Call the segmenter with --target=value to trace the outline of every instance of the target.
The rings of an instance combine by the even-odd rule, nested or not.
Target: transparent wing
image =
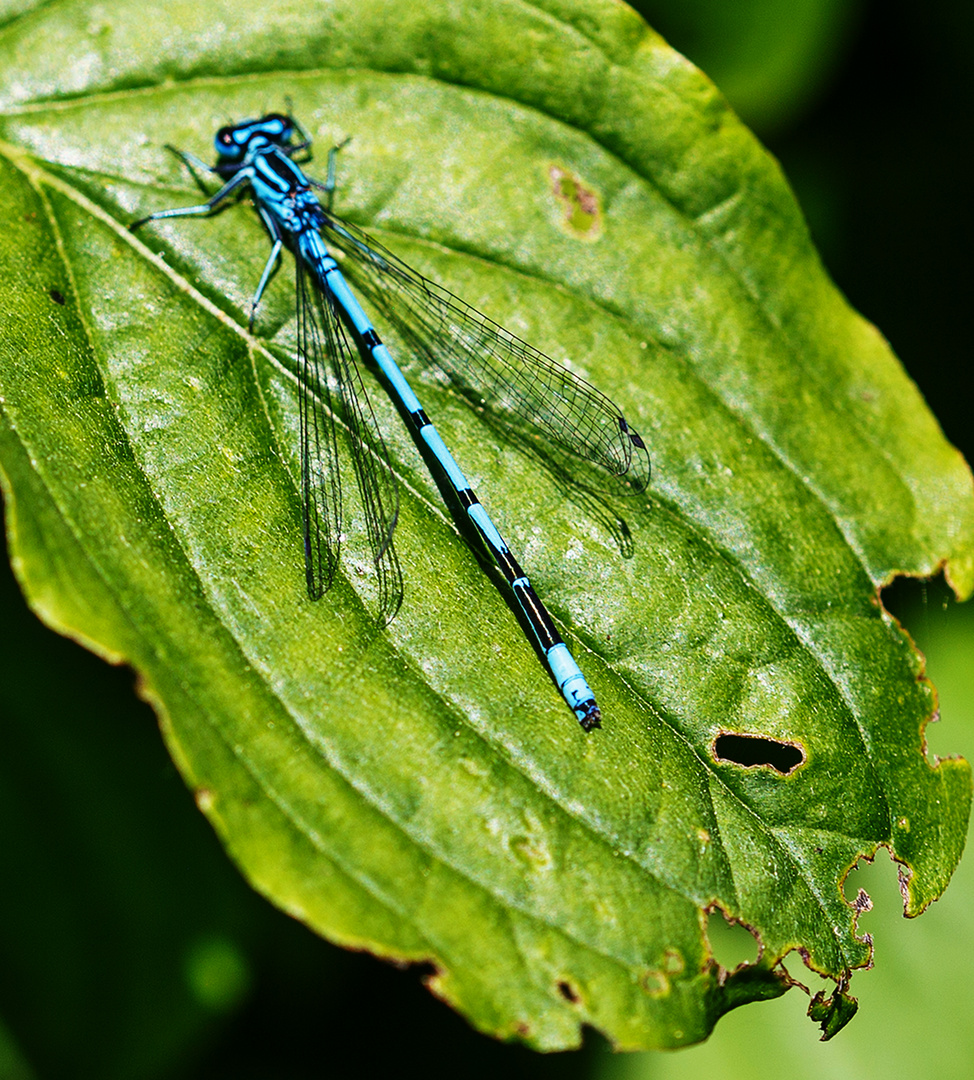
[[[319,599],[332,584],[338,563],[342,521],[342,497],[337,435],[333,416],[320,407],[329,399],[328,368],[324,358],[332,351],[329,339],[327,351],[324,339],[333,336],[326,333],[316,309],[316,302],[309,294],[304,272],[299,264],[297,275],[296,309],[299,371],[298,382],[300,430],[300,468],[306,579],[308,595],[313,600]]]
[[[296,259],[297,335],[299,364],[300,454],[306,573],[309,597],[317,600],[331,585],[337,568],[343,525],[338,433],[344,429],[359,489],[369,545],[377,577],[377,605],[380,618],[386,623],[396,615],[402,600],[402,573],[392,541],[398,514],[398,486],[389,464],[387,450],[363,385],[356,361],[330,294],[321,290],[300,258]],[[336,411],[345,428],[336,423]],[[325,411],[326,402],[336,406]]]
[[[328,213],[321,229],[329,246],[346,254],[354,265],[354,282],[418,357],[444,373],[457,388],[476,403],[539,429],[549,441],[624,482],[618,488],[631,493],[643,491],[649,482],[650,465],[648,452],[639,434],[630,427],[620,409],[604,394],[437,284],[422,276],[356,227]]]

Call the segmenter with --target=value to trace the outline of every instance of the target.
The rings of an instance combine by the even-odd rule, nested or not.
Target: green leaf
[[[585,1023],[625,1048],[679,1045],[703,1039],[724,1011],[787,989],[778,961],[793,948],[840,985],[871,956],[841,884],[855,861],[885,845],[903,865],[907,913],[917,914],[944,889],[962,851],[972,789],[966,762],[926,760],[922,732],[935,704],[919,655],[877,598],[893,575],[945,572],[961,597],[974,590],[972,478],[875,329],[850,310],[823,272],[787,183],[710,83],[622,5],[596,0],[444,3],[304,2],[249,8],[228,4],[39,7],[7,22],[0,79],[3,245],[0,442],[15,567],[35,610],[52,625],[137,668],[174,758],[234,858],[258,890],[335,942],[431,966],[430,986],[483,1030],[548,1049],[577,1045]],[[403,495],[396,537],[407,581],[404,607],[386,630],[374,626],[354,504],[344,576],[318,605],[303,593],[289,271],[277,274],[253,339],[244,328],[268,240],[245,204],[206,220],[158,223],[132,237],[126,223],[156,209],[199,202],[199,191],[164,143],[204,154],[221,123],[282,106],[287,96],[321,150],[344,137],[336,207],[406,259],[611,394],[651,446],[655,474],[648,498],[595,499],[568,483],[425,371],[409,368],[425,405],[549,604],[604,707],[605,729],[587,738],[572,719],[498,590],[458,532],[390,403],[369,383]],[[762,944],[758,960],[729,974],[712,957],[705,924],[714,911],[749,926]],[[758,736],[802,757],[792,771],[736,763],[719,736]],[[852,1014],[849,999],[836,997],[829,1025]]]

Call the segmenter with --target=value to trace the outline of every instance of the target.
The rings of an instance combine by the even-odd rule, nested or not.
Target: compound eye
[[[216,136],[216,142],[218,146],[227,147],[231,147],[235,144],[234,133],[235,128],[228,126],[220,128]]]

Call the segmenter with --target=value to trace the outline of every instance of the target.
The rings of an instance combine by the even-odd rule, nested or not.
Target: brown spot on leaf
[[[585,186],[579,178],[569,171],[557,165],[550,165],[549,172],[553,194],[563,208],[562,223],[567,232],[574,237],[583,240],[596,240],[601,233],[601,209],[597,193]]]

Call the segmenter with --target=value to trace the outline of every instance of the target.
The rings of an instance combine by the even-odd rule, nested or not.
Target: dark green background
[[[833,1044],[819,1047],[798,993],[726,1018],[706,1047],[675,1054],[612,1058],[595,1038],[581,1052],[547,1057],[482,1038],[420,987],[420,974],[332,948],[249,892],[228,862],[164,752],[152,713],[134,698],[132,672],[113,669],[42,627],[27,611],[6,568],[0,587],[4,646],[0,663],[0,1077],[275,1077],[362,1076],[413,1065],[433,1075],[598,1077],[817,1075],[966,1077],[971,1057],[971,1000],[964,977],[974,933],[968,914],[974,884],[963,863],[947,896],[915,925],[898,920],[895,875],[887,862],[860,873],[878,908],[862,922],[877,938],[877,968],[853,981],[864,1010]],[[658,0],[637,5],[666,37],[712,75],[781,161],[800,197],[829,270],[854,305],[883,330],[955,444],[972,458],[969,300],[972,284],[970,191],[972,10],[959,0],[933,0],[921,6],[902,1]],[[893,588],[889,601],[925,648],[943,699],[944,723],[929,733],[934,751],[974,753],[974,681],[965,659],[974,653],[974,617],[949,602],[942,587],[907,584]]]

